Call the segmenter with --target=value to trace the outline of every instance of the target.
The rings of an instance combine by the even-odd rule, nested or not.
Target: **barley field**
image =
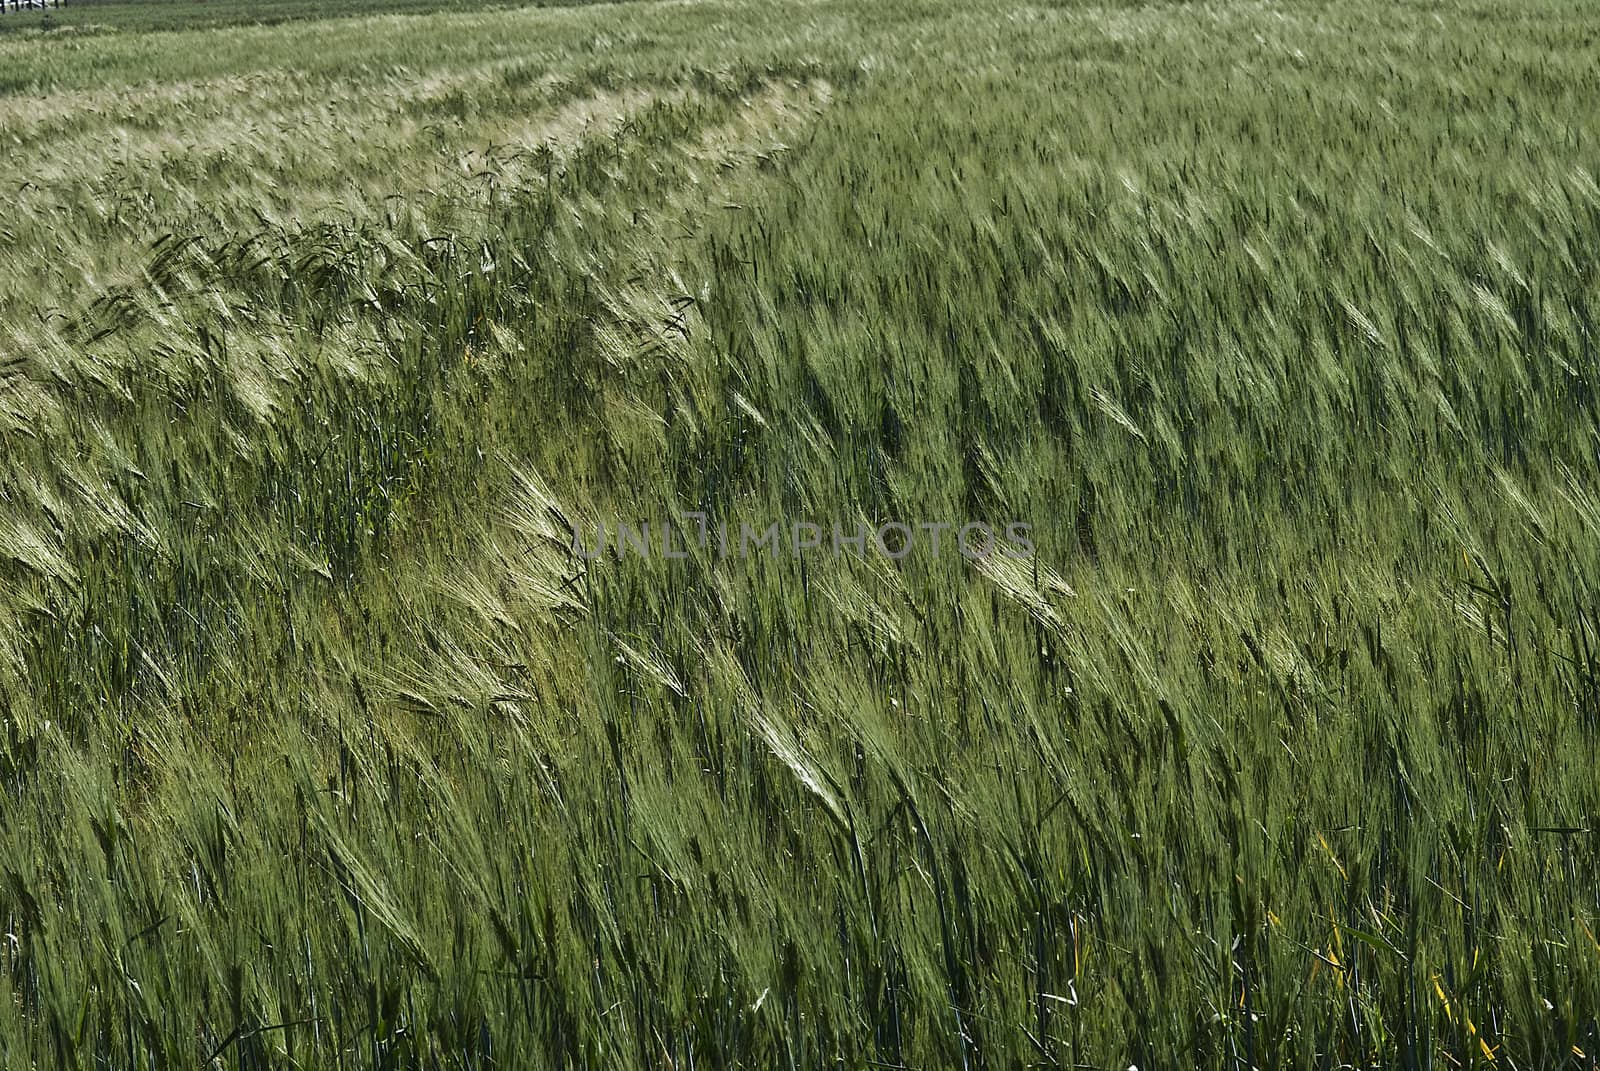
[[[1600,1056],[1600,13],[1582,0],[1106,0],[685,0],[520,6],[477,0],[133,0],[0,15],[0,1068],[614,1068],[1595,1069]],[[690,517],[677,554],[593,545],[608,527]],[[1023,524],[1029,553],[967,554],[957,528]],[[715,538],[777,525],[777,541],[735,554]],[[900,522],[918,541],[888,555],[874,535]]]

